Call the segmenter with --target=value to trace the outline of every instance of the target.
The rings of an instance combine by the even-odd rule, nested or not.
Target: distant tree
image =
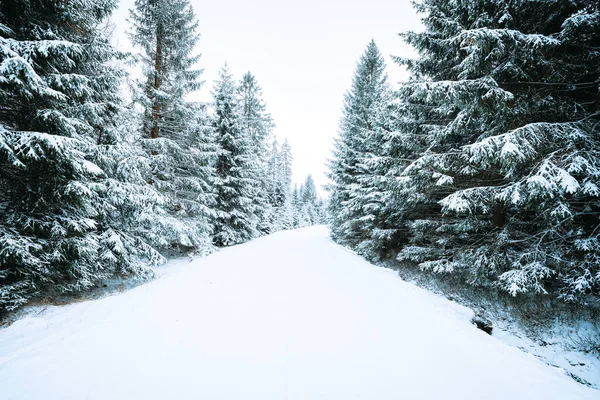
[[[268,150],[268,143],[271,138],[274,125],[271,115],[267,111],[266,105],[263,98],[262,89],[258,83],[255,76],[248,72],[243,77],[239,88],[241,100],[240,101],[243,128],[248,136],[251,144],[255,148],[255,152],[262,155]]]
[[[311,175],[308,175],[304,183],[299,186],[295,186],[291,194],[291,201],[286,202],[286,207],[290,207],[292,211],[292,215],[293,227],[297,228],[321,224],[325,222],[325,216],[326,212],[323,201],[319,199],[314,180]]]
[[[283,184],[287,187],[291,186],[292,180],[292,165],[293,159],[291,147],[286,137],[283,143],[280,151],[281,167],[281,177]]]
[[[258,229],[263,235],[273,231],[275,207],[269,194],[269,188],[274,184],[270,181],[269,166],[269,160],[267,156],[268,148],[268,143],[272,135],[273,124],[271,116],[266,112],[266,105],[262,97],[262,90],[258,84],[256,79],[249,71],[243,77],[239,87],[241,114],[241,126],[248,140],[254,156],[256,168],[251,172],[260,183],[253,200],[258,220]]]

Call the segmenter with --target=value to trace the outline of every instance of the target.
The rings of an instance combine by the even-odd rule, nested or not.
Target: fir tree
[[[100,252],[99,259],[105,267],[110,265],[123,270],[123,266],[132,271],[144,272],[146,276],[154,276],[147,268],[148,263],[155,265],[164,262],[165,258],[155,249],[157,232],[164,232],[164,222],[170,218],[164,207],[168,203],[167,198],[148,183],[152,179],[151,160],[141,145],[137,134],[137,122],[134,111],[123,109],[116,118],[115,125],[104,130],[102,143],[96,146],[91,160],[104,171],[104,178],[94,187],[98,194],[99,214],[98,218],[103,229],[103,237],[108,245]]]
[[[258,84],[256,79],[249,71],[243,77],[239,87],[241,114],[241,126],[252,150],[255,160],[251,163],[257,167],[251,172],[260,184],[253,199],[258,221],[258,229],[263,235],[273,231],[273,220],[275,212],[275,205],[270,201],[269,192],[270,185],[268,170],[268,159],[265,155],[268,149],[268,144],[274,126],[270,115],[266,110],[266,105],[262,97],[262,90]]]
[[[301,213],[305,216],[307,225],[315,225],[320,223],[319,214],[319,205],[320,205],[316,188],[313,177],[309,174],[301,188]]]
[[[385,72],[385,63],[375,43],[371,41],[358,63],[351,89],[345,96],[344,112],[340,125],[340,135],[336,142],[334,157],[330,166],[330,177],[334,183],[329,205],[332,216],[332,234],[335,239],[356,248],[377,247],[372,244],[371,237],[382,224],[381,210],[383,206],[382,181],[386,170],[382,164],[385,155],[384,134],[389,131],[388,123],[391,101],[391,91],[387,83],[387,76]]]
[[[105,127],[110,127],[119,106],[118,86],[122,75],[113,62],[117,56],[102,29],[102,24],[116,6],[116,2],[79,0],[68,3],[49,1],[24,2],[8,0],[0,3],[0,138],[0,311],[13,309],[23,304],[40,290],[76,291],[91,287],[103,279],[118,273],[144,273],[123,258],[104,264],[102,254],[117,253],[115,238],[103,218],[104,206],[98,185],[104,177],[104,172],[92,162],[96,144],[104,142]]]
[[[291,166],[293,159],[291,152],[291,148],[286,138],[280,149],[276,140],[273,141],[269,164],[269,176],[271,187],[269,194],[274,210],[274,231],[289,229],[294,228],[294,208],[292,202],[291,183],[292,177]]]
[[[262,97],[262,90],[255,77],[248,71],[243,77],[239,87],[240,97],[240,105],[242,109],[242,124],[251,144],[255,149],[256,153],[262,155],[268,150],[268,144],[271,137],[274,126],[271,115],[267,112],[265,103]]]
[[[281,230],[286,229],[284,219],[284,204],[289,192],[289,185],[286,189],[281,178],[281,163],[282,161],[278,142],[277,138],[273,138],[269,152],[266,174],[267,188],[268,199],[273,211],[271,218],[271,231],[274,232]]]
[[[130,20],[134,27],[130,36],[134,45],[143,49],[140,58],[145,80],[138,83],[136,101],[143,106],[142,127],[142,144],[152,156],[150,160],[153,173],[150,181],[155,188],[165,196],[164,213],[156,222],[154,228],[148,227],[146,232],[151,243],[158,248],[205,253],[211,250],[214,213],[212,208],[215,196],[213,188],[215,176],[213,164],[216,153],[212,129],[209,123],[205,105],[188,102],[185,98],[190,92],[200,89],[202,82],[198,80],[202,71],[194,68],[200,56],[193,55],[198,39],[197,24],[192,7],[187,0],[136,0],[134,9],[130,11]]]
[[[300,188],[296,184],[291,191],[290,204],[292,212],[292,224],[293,228],[297,228],[305,226],[305,220],[301,216],[301,203]]]
[[[321,224],[325,222],[324,216],[326,212],[323,201],[319,199],[314,180],[310,174],[300,186],[295,185],[291,195],[290,205],[292,209],[292,219],[294,228],[298,228]]]
[[[419,10],[427,13],[424,32],[406,34],[404,38],[420,52],[419,60],[401,60],[413,73],[414,79],[402,88],[401,95],[408,111],[407,121],[415,143],[422,143],[423,154],[404,169],[398,182],[409,201],[399,200],[398,207],[407,211],[411,244],[400,253],[400,259],[417,261],[422,269],[445,273],[462,273],[471,284],[495,285],[511,293],[553,293],[567,300],[575,300],[587,294],[598,294],[600,273],[598,265],[599,194],[595,182],[600,170],[598,148],[598,98],[599,56],[596,50],[600,42],[600,15],[597,3],[586,1],[541,3],[534,1],[505,2],[493,1],[470,3],[429,0],[419,4]]]
[[[136,0],[134,9],[130,10],[130,21],[134,27],[130,35],[133,44],[144,50],[140,56],[145,80],[140,82],[140,101],[144,107],[143,130],[152,138],[167,137],[185,132],[190,113],[184,95],[200,89],[202,83],[198,80],[202,71],[194,68],[200,56],[193,53],[199,39],[198,26],[192,7],[188,0]]]
[[[220,246],[226,246],[244,242],[258,236],[257,226],[258,222],[256,207],[253,200],[260,184],[254,173],[257,168],[254,150],[243,128],[241,112],[235,83],[225,64],[219,75],[220,79],[215,84],[213,91],[215,114],[213,118],[213,124],[217,136],[216,141],[218,145],[218,156],[216,162],[217,184],[217,216],[214,243]]]
[[[286,137],[281,147],[280,153],[281,167],[281,177],[282,185],[287,188],[291,188],[292,178],[292,170],[293,156],[291,147]]]

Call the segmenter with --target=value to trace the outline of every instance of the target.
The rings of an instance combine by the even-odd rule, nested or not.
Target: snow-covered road
[[[36,317],[29,316],[0,331],[0,398],[5,400],[134,399],[312,400],[457,399],[600,399],[600,392],[578,384],[561,372],[479,330],[469,323],[471,311],[400,280],[394,272],[375,267],[331,241],[324,226],[280,233],[225,250],[208,257],[170,267],[162,278],[124,293],[99,300],[53,308]]]

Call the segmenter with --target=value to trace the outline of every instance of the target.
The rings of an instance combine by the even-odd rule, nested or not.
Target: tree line
[[[396,259],[407,266],[476,287],[532,298],[543,295],[569,302],[588,303],[597,301],[600,291],[600,9],[598,1],[468,1],[422,0],[415,4],[418,12],[423,13],[424,31],[402,33],[401,38],[419,53],[415,59],[397,57],[393,60],[410,71],[410,78],[394,89],[387,81],[385,61],[372,41],[358,63],[352,85],[346,95],[339,136],[330,165],[331,195],[329,204],[333,239],[374,260]]]
[[[137,0],[129,18],[129,37],[139,51],[134,58],[143,75],[130,86],[131,102],[125,102],[122,87],[128,79],[124,66],[130,57],[117,51],[111,44],[106,22],[118,4],[118,0],[32,1],[8,0],[0,2],[0,313],[16,309],[39,295],[85,291],[112,277],[125,275],[147,280],[154,275],[151,266],[163,263],[168,256],[185,253],[208,254],[217,246],[231,246],[278,230],[323,223],[323,206],[310,175],[300,188],[292,188],[292,152],[287,140],[280,146],[273,135],[274,125],[255,77],[249,72],[238,82],[225,65],[214,85],[211,105],[188,101],[186,96],[202,87],[195,48],[199,39],[198,24],[189,0]]]

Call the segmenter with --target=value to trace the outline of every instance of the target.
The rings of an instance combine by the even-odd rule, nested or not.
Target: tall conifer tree
[[[351,90],[345,95],[344,112],[340,125],[340,135],[336,142],[334,157],[330,165],[331,172],[330,177],[334,183],[329,206],[332,216],[332,234],[336,240],[357,248],[372,236],[381,206],[381,176],[386,172],[381,170],[380,163],[384,144],[383,142],[384,132],[390,129],[386,126],[391,100],[391,90],[388,85],[385,70],[385,63],[375,43],[372,40],[358,62]]]
[[[202,71],[194,68],[200,57],[193,52],[199,39],[198,26],[192,7],[188,0],[136,0],[134,9],[130,10],[130,21],[133,27],[130,37],[134,45],[143,49],[141,56],[144,78],[140,83],[140,100],[144,106],[144,118],[143,125],[144,131],[150,138],[166,137],[179,134],[187,130],[190,112],[184,95],[201,88],[199,78]]]
[[[399,190],[417,201],[409,202],[399,199],[398,208],[412,210],[409,221],[411,245],[401,252],[400,259],[417,261],[423,269],[444,273],[462,273],[469,282],[480,285],[496,285],[511,293],[551,293],[572,301],[587,294],[598,294],[600,278],[598,245],[600,200],[596,182],[600,172],[598,133],[598,84],[599,70],[600,16],[597,2],[586,1],[516,2],[490,1],[472,3],[426,0],[417,7],[425,13],[425,32],[405,34],[404,38],[420,52],[419,60],[401,60],[413,73],[414,79],[401,89],[401,96],[409,111],[407,120],[417,123],[407,127],[414,135],[414,142],[422,144],[423,153],[400,173]]]
[[[213,125],[216,132],[216,141],[218,145],[218,156],[216,162],[217,184],[217,216],[214,243],[220,246],[226,246],[244,242],[258,236],[258,222],[256,206],[253,201],[260,184],[254,172],[257,167],[254,149],[243,127],[242,111],[239,102],[238,89],[226,64],[220,72],[219,79],[215,84],[213,91],[215,114],[213,118]]]
[[[40,290],[76,291],[87,288],[114,274],[131,272],[129,262],[117,258],[101,262],[101,255],[123,253],[114,246],[119,235],[106,235],[105,204],[99,194],[104,172],[92,162],[95,146],[105,140],[105,130],[110,127],[119,107],[118,88],[122,73],[114,67],[116,54],[102,30],[102,24],[117,5],[115,1],[95,1],[77,0],[69,3],[43,0],[32,2],[6,0],[0,4],[0,145],[0,311],[17,308]]]
[[[267,234],[273,231],[273,220],[276,206],[270,201],[269,190],[268,158],[266,156],[274,125],[271,116],[266,110],[266,105],[262,97],[262,90],[256,79],[251,73],[247,72],[243,77],[239,86],[241,114],[241,126],[252,150],[253,160],[251,164],[255,166],[254,170],[250,171],[260,183],[253,200],[258,220],[258,229],[260,233]]]
[[[152,183],[166,198],[165,213],[154,223],[155,227],[145,230],[151,243],[160,248],[197,251],[202,253],[210,250],[214,215],[212,207],[214,200],[214,170],[212,166],[215,155],[214,139],[205,105],[193,103],[186,100],[186,95],[201,88],[202,83],[199,79],[202,71],[195,67],[200,55],[195,55],[195,48],[199,39],[198,26],[192,7],[188,0],[136,0],[134,9],[130,11],[130,20],[133,26],[130,36],[133,44],[143,49],[140,58],[145,78],[138,83],[137,100],[143,107],[142,124],[142,143],[151,155]]]

